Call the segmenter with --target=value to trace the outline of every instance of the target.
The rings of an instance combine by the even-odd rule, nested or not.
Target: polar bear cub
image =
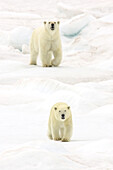
[[[39,55],[42,62],[42,66],[45,67],[57,66],[61,63],[62,57],[62,48],[60,36],[59,27],[60,22],[59,21],[57,22],[44,22],[42,27],[40,27],[36,29],[33,31],[30,43],[30,54],[31,52],[30,59],[30,64],[32,65],[36,65],[37,63],[37,56]],[[52,59],[52,54],[54,57],[54,59]]]
[[[48,124],[48,136],[50,139],[57,140],[61,140],[62,142],[66,142],[70,141],[70,139],[72,135],[72,126],[73,128],[72,121],[72,116],[70,108],[70,106],[69,106],[65,103],[56,103],[52,108],[51,110],[49,119]]]

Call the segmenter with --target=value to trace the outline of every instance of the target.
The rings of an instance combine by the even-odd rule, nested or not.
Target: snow
[[[18,50],[22,50],[22,45],[24,44],[29,45],[30,38],[32,33],[32,29],[24,27],[19,27],[17,28],[16,28],[10,32],[10,40],[9,45],[14,47],[15,48],[20,49]]]
[[[83,11],[79,9],[76,9],[76,7],[73,7],[68,4],[68,5],[65,4],[61,2],[60,1],[57,5],[58,14],[63,17],[66,18],[66,17],[71,18],[73,16],[75,16],[83,13]]]
[[[18,27],[10,31],[1,31],[0,34],[1,38],[0,36],[0,44],[2,45],[6,45],[11,46],[22,51],[22,46],[25,45],[29,46],[29,43],[32,32],[32,29],[27,27],[19,26],[21,27]],[[26,48],[25,46],[24,48]]]
[[[20,19],[25,19],[23,18],[28,19],[36,19],[41,17],[39,15],[35,15],[30,13],[24,13],[20,12],[22,13],[14,12],[2,11],[1,13],[0,11],[0,16],[4,19],[9,19],[7,18],[15,19],[13,18]]]
[[[91,16],[87,14],[82,14],[77,16],[76,16],[69,20],[61,26],[61,33],[66,36],[74,36],[79,33],[80,33],[80,31],[86,27],[90,22],[90,21],[94,20],[94,17]]]
[[[100,22],[101,21],[111,24],[109,23],[113,23],[113,13],[110,14],[104,17],[100,18]]]
[[[5,0],[1,1],[0,24],[0,170],[33,170],[37,169],[46,170],[100,170],[113,169],[113,46],[113,5],[112,0],[104,1],[91,0],[69,1],[65,0],[59,1],[54,0],[34,1],[29,0],[24,2],[20,1]],[[33,29],[41,24],[45,20],[53,19],[60,20],[60,27],[63,50],[63,61],[59,67],[45,68],[41,67],[41,63],[38,58],[38,66],[29,66],[29,41]],[[71,141],[66,143],[58,141],[49,140],[47,136],[47,127],[50,110],[53,104],[60,101],[65,102],[71,107],[74,127]]]

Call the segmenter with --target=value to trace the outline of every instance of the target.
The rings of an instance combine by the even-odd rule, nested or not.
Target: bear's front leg
[[[59,135],[59,129],[56,125],[56,127],[53,127],[52,132],[52,133],[53,140],[57,140],[55,141],[61,140],[61,139]]]
[[[47,56],[47,65],[48,67],[52,67],[51,61],[52,57],[52,52],[50,51],[48,52],[46,58]]]
[[[42,66],[45,67],[51,67],[52,66],[51,63],[51,58],[52,56],[50,52],[42,50],[40,50],[40,58],[42,62]]]
[[[58,49],[54,51],[53,50],[54,59],[52,60],[52,64],[53,66],[57,66],[61,63],[62,57],[62,49]]]
[[[72,135],[72,126],[68,126],[64,128],[64,135],[62,139],[62,142],[69,142]]]

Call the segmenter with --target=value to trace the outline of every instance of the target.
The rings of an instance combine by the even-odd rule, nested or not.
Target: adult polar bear
[[[36,65],[37,63],[37,59],[38,53],[42,62],[42,66],[45,67],[57,66],[61,63],[62,57],[62,48],[59,29],[59,23],[61,22],[57,21],[59,22],[44,22],[43,26],[39,28],[34,30],[32,34],[30,45],[31,56],[30,60],[30,64],[32,65]],[[54,59],[52,59],[52,53],[54,57]]]

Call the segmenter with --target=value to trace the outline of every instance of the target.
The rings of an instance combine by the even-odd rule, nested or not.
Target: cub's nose
[[[65,119],[65,114],[62,114],[61,117],[61,119]]]
[[[54,24],[52,22],[51,27],[54,28]]]

